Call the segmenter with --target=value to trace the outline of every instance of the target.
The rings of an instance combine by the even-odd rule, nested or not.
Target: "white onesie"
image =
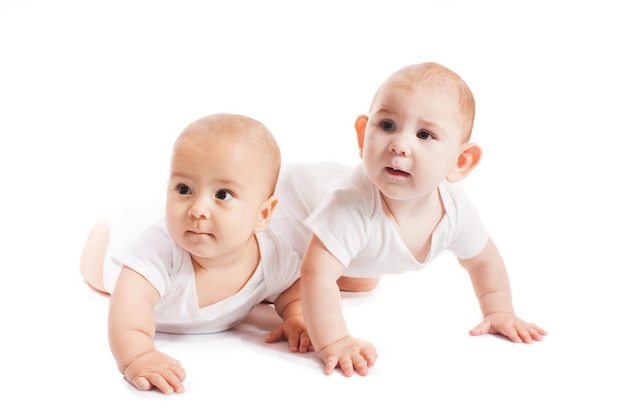
[[[105,287],[110,293],[113,289],[122,264],[141,274],[154,286],[161,296],[154,310],[156,330],[160,332],[190,334],[219,332],[233,327],[245,318],[254,306],[266,300],[273,303],[277,296],[292,285],[299,277],[299,258],[288,243],[270,230],[255,234],[259,245],[261,259],[254,274],[239,292],[214,304],[202,308],[198,307],[194,270],[189,253],[174,243],[167,231],[164,219],[158,221],[143,231],[130,230],[121,228],[122,223],[116,220],[132,218],[128,213],[121,213],[111,219],[111,243],[130,241],[130,244],[110,248],[110,255],[105,262],[109,263],[105,277]],[[134,226],[140,228],[139,223]]]
[[[470,202],[460,185],[445,182],[438,187],[445,210],[443,218],[433,232],[430,251],[423,263],[417,261],[403,242],[397,230],[383,210],[380,194],[368,179],[362,164],[352,168],[332,163],[309,163],[283,167],[276,194],[279,202],[271,224],[273,230],[289,239],[301,256],[312,231],[333,255],[346,267],[343,276],[370,278],[422,269],[446,249],[452,251],[457,258],[466,259],[477,255],[484,247],[488,240],[488,233],[475,208]]]

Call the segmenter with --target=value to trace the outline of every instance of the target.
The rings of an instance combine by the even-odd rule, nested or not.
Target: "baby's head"
[[[369,180],[389,199],[400,200],[420,199],[431,195],[444,180],[458,181],[465,177],[480,161],[481,151],[478,145],[470,142],[475,112],[475,104],[473,94],[463,80],[455,73],[442,65],[434,63],[424,63],[405,67],[395,72],[384,81],[376,93],[371,104],[369,116],[362,115],[357,118],[356,127],[360,151]]]
[[[244,157],[251,157],[255,164],[242,167],[244,171],[255,172],[255,177],[267,192],[267,197],[273,194],[277,181],[281,164],[281,155],[279,147],[274,137],[268,128],[260,122],[252,118],[238,114],[218,113],[201,118],[188,125],[179,136],[174,145],[172,153],[172,164],[178,150],[189,147],[195,147],[198,151],[210,154],[213,148],[217,146],[230,147],[236,154],[230,153],[235,162]]]
[[[176,243],[197,257],[212,258],[236,253],[253,238],[254,233],[262,231],[267,227],[277,200],[273,195],[280,169],[281,157],[279,147],[270,131],[261,123],[249,117],[233,114],[215,114],[197,120],[186,127],[175,142],[172,152],[166,204],[166,220],[169,232]]]
[[[399,88],[418,93],[425,90],[439,94],[445,94],[454,97],[458,105],[456,110],[462,121],[463,130],[461,139],[463,143],[468,142],[471,136],[475,115],[475,102],[474,97],[469,87],[460,76],[448,68],[440,64],[432,62],[428,62],[406,66],[393,73],[381,84],[372,101],[370,112],[375,108],[382,93],[389,88]]]

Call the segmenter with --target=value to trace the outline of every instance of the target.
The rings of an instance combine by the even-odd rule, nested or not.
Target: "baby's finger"
[[[153,385],[160,390],[165,394],[170,394],[174,392],[179,393],[184,392],[184,387],[181,380],[176,373],[170,370],[162,371],[162,374],[157,373],[153,373],[147,376],[147,378],[150,382]]]
[[[369,367],[373,366],[375,363],[377,358],[377,354],[376,350],[374,346],[368,343],[367,343],[365,347],[360,350],[360,353],[367,363]]]
[[[518,328],[517,333],[522,342],[526,343],[528,344],[533,343],[533,339],[529,331],[525,328]]]
[[[543,336],[547,333],[542,329],[535,326],[535,327],[532,328],[528,330],[533,340],[538,341],[539,341],[543,340]]]
[[[301,351],[302,347],[301,345],[303,332],[296,332],[292,331],[290,335],[288,340],[289,348],[291,352],[297,352]]]
[[[491,327],[490,323],[486,321],[482,321],[472,329],[469,331],[470,335],[475,336],[481,335],[489,333],[490,327]]]
[[[312,344],[309,337],[307,332],[303,332],[300,334],[299,343],[299,352],[301,353],[305,353],[311,350],[312,350]]]
[[[531,323],[530,325],[533,331],[541,336],[545,336],[547,335],[547,331],[542,328],[541,327]]]
[[[361,355],[359,354],[355,354],[352,359],[352,366],[353,364],[355,370],[362,376],[366,376],[368,373],[368,363],[366,359]]]
[[[345,376],[348,377],[352,376],[354,371],[353,361],[351,357],[347,357],[343,356],[339,361],[339,364]]]
[[[337,366],[338,364],[338,358],[335,356],[329,356],[324,359],[324,360],[325,365],[324,374],[329,375],[330,375]]]
[[[176,373],[173,369],[165,372],[163,376],[167,382],[174,392],[179,393],[184,392],[184,387],[182,381],[184,378],[184,370],[183,373],[183,378],[181,379],[178,374],[178,369]]]
[[[174,373],[178,380],[182,382],[186,379],[186,373],[183,367],[177,362],[178,363],[170,367],[170,370]]]
[[[163,394],[170,394],[174,392],[174,389],[161,374],[155,373],[151,373],[143,377],[138,377],[137,380],[145,379],[153,386],[160,390]],[[137,384],[134,385],[137,386]]]
[[[139,390],[142,391],[147,391],[149,390],[154,386],[144,377],[141,376],[136,378],[133,380],[128,381],[133,385]]]
[[[524,340],[521,338],[517,328],[510,324],[506,324],[502,326],[502,330],[499,332],[503,335],[507,337],[512,341],[516,343],[520,343]]]
[[[284,332],[284,328],[281,326],[274,330],[266,337],[265,341],[268,343],[274,343],[278,341],[283,340],[285,336]]]

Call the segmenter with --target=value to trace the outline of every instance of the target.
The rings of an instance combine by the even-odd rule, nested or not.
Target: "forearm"
[[[156,329],[153,313],[151,307],[135,300],[131,302],[123,296],[114,294],[111,299],[109,311],[108,324],[108,332],[110,348],[118,366],[118,369],[123,373],[127,366],[137,357],[156,350],[153,341],[154,336]]]
[[[341,296],[337,280],[345,270],[344,266],[329,252],[317,237],[313,235],[304,256],[301,268],[301,284],[302,306],[306,327],[312,342],[318,352],[332,343],[349,336],[348,329],[342,314]]]
[[[494,313],[501,312],[514,314],[512,298],[510,285],[507,273],[502,261],[498,258],[487,264],[481,268],[470,273],[476,296],[483,316],[487,316]]]
[[[460,260],[461,265],[468,271],[481,310],[484,316],[498,312],[502,312],[514,314],[510,284],[505,265],[494,244],[490,240],[486,247],[477,257],[467,260]]]
[[[303,279],[302,284],[302,306],[304,314],[305,322],[311,340],[317,351],[321,350],[332,343],[349,336],[349,332],[342,314],[341,297],[339,289],[335,281],[315,279],[312,276],[311,279]]]
[[[283,320],[287,320],[289,318],[297,316],[303,316],[302,304],[300,299],[291,301],[288,305],[286,305],[280,312],[276,311]]]
[[[299,278],[292,286],[279,295],[273,304],[278,315],[284,320],[290,317],[303,315],[301,302],[300,283]]]
[[[113,329],[109,328],[109,343],[111,351],[116,361],[119,370],[123,375],[126,368],[134,359],[147,353],[157,351],[153,342],[153,337],[141,331],[132,329]]]
[[[512,299],[510,288],[497,289],[481,294],[477,294],[477,297],[482,314],[485,317],[491,314],[500,312],[514,314]]]

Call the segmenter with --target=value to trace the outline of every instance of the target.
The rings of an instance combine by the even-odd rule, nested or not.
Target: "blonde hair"
[[[264,168],[259,171],[267,176],[269,196],[274,193],[281,165],[281,155],[279,147],[274,137],[268,128],[260,122],[252,118],[242,115],[226,113],[217,113],[198,119],[187,126],[179,136],[174,145],[174,151],[182,139],[190,139],[202,146],[211,147],[214,143],[227,142],[231,145],[243,148],[261,162]]]
[[[454,93],[458,98],[458,103],[460,112],[463,119],[463,125],[464,129],[463,142],[469,141],[473,127],[475,115],[475,102],[473,94],[468,86],[462,78],[457,74],[443,65],[432,62],[425,62],[404,67],[390,75],[381,85],[375,95],[372,101],[372,107],[376,101],[381,91],[388,86],[395,86],[411,90],[415,90],[420,87],[432,88]]]

